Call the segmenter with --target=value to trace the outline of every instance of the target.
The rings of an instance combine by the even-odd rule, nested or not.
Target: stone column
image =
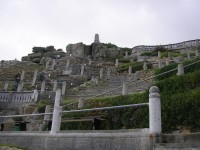
[[[162,68],[162,61],[160,60],[159,59],[158,68]]]
[[[143,65],[143,70],[147,70],[147,63],[145,61]]]
[[[45,113],[51,113],[51,105],[46,105],[45,109]],[[44,115],[44,120],[47,124],[48,120],[49,122],[51,118],[51,115]]]
[[[54,59],[52,62],[51,70],[55,70],[54,69],[56,62]]]
[[[81,66],[81,73],[82,77],[84,73],[84,69],[85,67],[83,63]]]
[[[199,57],[199,51],[197,49],[195,52],[196,57]]]
[[[184,68],[183,64],[178,64],[178,71],[177,75],[179,76],[180,75],[184,75]]]
[[[168,59],[170,60],[171,59],[171,55],[169,51],[168,53]]]
[[[79,109],[84,107],[84,100],[85,99],[81,98],[78,103],[78,107]]]
[[[110,79],[111,77],[111,70],[112,69],[108,68],[107,73],[107,78]]]
[[[116,69],[119,65],[119,62],[117,58],[116,60],[115,65]]]
[[[169,65],[169,58],[167,58],[166,61],[166,65]]]
[[[160,99],[159,88],[155,86],[154,86],[149,89],[149,122],[150,134],[160,134],[162,132],[161,121],[161,106]]]
[[[128,51],[126,51],[125,54],[126,57],[128,57]]]
[[[22,92],[23,88],[23,84],[25,83],[21,82],[18,84],[17,91],[18,92]]]
[[[56,134],[59,130],[60,132],[61,117],[62,107],[60,105],[61,94],[61,90],[59,89],[57,89],[55,99],[54,110],[53,112],[52,125],[51,129],[50,134]]]
[[[161,53],[162,52],[158,51],[158,56],[159,60],[161,57]]]
[[[62,95],[65,95],[66,87],[66,81],[64,81],[62,85]]]
[[[103,78],[103,68],[101,68],[100,71],[100,80],[104,79]]]
[[[20,80],[23,81],[24,80],[25,72],[23,69],[21,73]]]
[[[32,84],[32,86],[34,86],[37,78],[38,71],[36,70],[35,69],[34,74]]]
[[[134,81],[136,82],[137,81],[139,77],[138,78],[139,74],[139,71],[136,71],[134,75]]]
[[[4,85],[4,89],[3,87],[4,91],[6,91],[8,90],[8,83],[7,81]]]
[[[99,34],[95,34],[94,44],[95,43],[99,43],[100,42],[99,39]]]
[[[190,49],[188,49],[187,52],[187,58],[190,59]]]
[[[129,66],[129,70],[128,71],[130,76],[132,73],[132,66]]]
[[[49,58],[46,62],[46,64],[45,68],[48,68],[50,61],[50,60]]]
[[[33,96],[32,98],[34,102],[37,102],[38,98],[38,91],[36,90],[32,90],[34,91]]]
[[[54,80],[53,91],[54,93],[57,89],[57,80]]]
[[[126,82],[123,83],[122,95],[128,95],[128,87]]]
[[[88,63],[88,64],[90,67],[92,63],[91,58],[89,58]]]
[[[47,82],[43,81],[42,80],[41,89],[41,95],[45,90],[45,83]]]

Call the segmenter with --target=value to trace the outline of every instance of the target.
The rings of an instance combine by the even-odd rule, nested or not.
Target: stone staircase
[[[161,143],[158,143],[154,145],[154,150],[200,150],[200,134],[198,133],[194,133],[192,134],[173,134],[169,135],[165,134],[162,136],[162,140]]]

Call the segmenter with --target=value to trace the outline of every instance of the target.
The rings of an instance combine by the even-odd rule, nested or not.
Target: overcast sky
[[[153,45],[175,43],[190,40],[200,39],[200,0],[0,0],[0,60],[9,60],[16,59],[21,60],[21,57],[27,55],[32,52],[32,47],[37,46],[45,47],[53,44],[56,49],[62,48],[65,52],[65,49],[68,44],[82,42],[85,44],[91,44],[94,40],[95,33],[99,33],[101,43],[108,43],[110,42],[120,47],[127,47],[131,48],[138,45]]]

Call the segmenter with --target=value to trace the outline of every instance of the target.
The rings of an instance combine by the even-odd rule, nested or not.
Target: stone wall
[[[152,137],[150,137],[148,133],[143,132],[143,130],[138,132],[134,132],[129,130],[124,130],[126,131],[73,131],[69,131],[65,133],[60,133],[53,135],[48,134],[50,133],[39,133],[15,132],[11,133],[3,132],[0,135],[0,143],[5,144],[15,145],[30,150],[62,150],[66,149],[75,150],[120,150],[124,149],[127,150],[149,150],[151,149],[151,145]]]

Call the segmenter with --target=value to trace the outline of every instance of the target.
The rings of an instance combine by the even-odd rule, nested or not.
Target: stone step
[[[200,150],[200,142],[191,142],[187,143],[163,143],[155,144],[154,146],[154,150],[181,150],[179,149],[184,150]]]

